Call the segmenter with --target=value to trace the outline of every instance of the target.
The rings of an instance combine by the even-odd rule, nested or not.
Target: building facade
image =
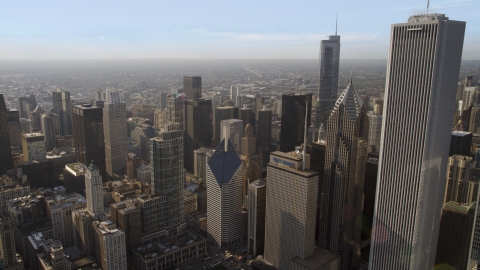
[[[5,174],[8,170],[14,169],[11,150],[10,140],[9,136],[10,136],[9,130],[8,119],[8,110],[6,106],[3,94],[0,94],[0,173],[1,175]]]
[[[107,100],[104,106],[103,112],[104,134],[105,141],[106,171],[108,176],[111,177],[115,174],[122,175],[125,173],[125,157],[128,151],[127,146],[126,104],[120,101],[120,94],[116,91],[107,91]]]
[[[256,180],[249,184],[248,193],[248,233],[247,242],[249,253],[255,257],[258,255],[263,254],[265,241],[265,225],[266,203],[266,186],[263,180]]]
[[[280,151],[285,152],[294,151],[296,146],[302,145],[304,139],[305,119],[307,119],[307,129],[310,125],[311,121],[312,94],[304,94],[300,95],[292,94],[284,94],[282,97],[282,107],[281,130],[281,134]],[[304,117],[306,113],[308,117]],[[307,105],[309,109],[307,111]]]

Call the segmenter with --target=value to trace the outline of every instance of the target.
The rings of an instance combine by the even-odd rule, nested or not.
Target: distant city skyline
[[[388,55],[388,46],[391,24],[404,21],[409,16],[426,12],[427,1],[387,1],[373,0],[365,2],[338,1],[334,3],[325,1],[298,1],[279,4],[270,0],[258,2],[248,1],[227,3],[214,0],[201,3],[191,1],[171,2],[158,2],[148,1],[137,3],[124,1],[84,2],[76,4],[57,1],[39,2],[6,2],[1,6],[4,11],[0,17],[0,60],[11,59],[123,59],[127,58],[212,59],[317,59],[320,41],[335,33],[335,16],[339,13],[338,34],[342,36],[342,48],[341,59],[386,59]],[[430,6],[429,13],[446,13],[451,19],[467,21],[463,59],[470,60],[480,59],[480,14],[477,0],[432,0]]]

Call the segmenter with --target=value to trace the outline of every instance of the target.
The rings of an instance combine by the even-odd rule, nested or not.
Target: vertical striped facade
[[[411,16],[407,23],[392,25],[385,97],[385,105],[383,118],[375,212],[374,216],[369,269],[432,269],[434,265],[445,185],[445,180],[452,123],[465,28],[465,22],[453,21],[440,14]]]

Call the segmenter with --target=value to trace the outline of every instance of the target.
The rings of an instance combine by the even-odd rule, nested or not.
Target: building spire
[[[350,81],[350,85],[353,85],[353,67],[351,71]]]

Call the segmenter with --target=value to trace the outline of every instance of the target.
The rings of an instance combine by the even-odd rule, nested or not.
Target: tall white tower
[[[465,22],[450,20],[442,14],[411,16],[406,23],[392,25],[383,117],[375,211],[373,225],[369,269],[430,269],[434,268],[445,184],[445,178],[452,124],[465,29]]]
[[[85,171],[85,185],[86,189],[87,209],[90,215],[96,217],[96,216],[104,214],[104,204],[102,186],[102,176],[100,175],[99,168],[93,164],[93,160]]]

